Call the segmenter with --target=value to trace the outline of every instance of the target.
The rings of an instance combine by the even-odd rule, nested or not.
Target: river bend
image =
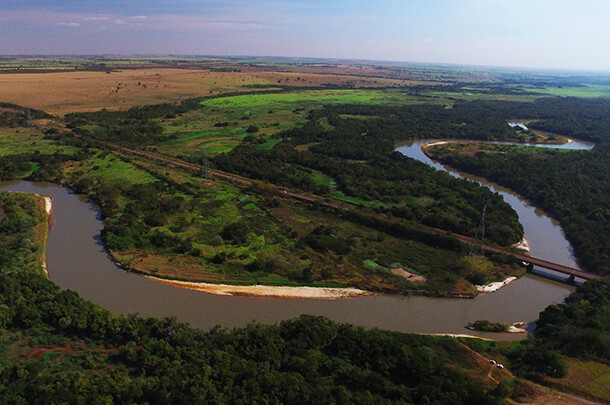
[[[94,205],[66,188],[52,184],[21,181],[0,183],[0,189],[44,194],[53,197],[53,217],[47,245],[47,261],[50,279],[62,288],[76,291],[83,297],[118,314],[137,313],[141,315],[158,317],[173,316],[196,327],[208,329],[216,325],[227,327],[241,327],[253,321],[271,324],[303,314],[322,315],[339,322],[411,333],[456,334],[466,333],[502,339],[520,339],[521,335],[495,334],[465,330],[466,323],[481,319],[487,319],[500,322],[535,321],[542,310],[550,304],[560,302],[573,291],[573,287],[554,281],[527,275],[495,293],[471,299],[456,299],[382,295],[338,300],[295,299],[234,296],[218,296],[159,283],[122,270],[110,260],[101,241],[100,233],[103,227],[100,212]],[[528,225],[529,219],[524,220],[525,215],[552,222],[550,218],[513,195],[508,194],[504,197],[518,212],[535,255],[569,265],[574,265],[569,245],[556,224],[538,239]],[[400,147],[399,151],[406,154],[421,152],[419,142],[407,147]],[[493,186],[495,191],[503,192],[500,188]],[[514,204],[524,205],[524,211]]]

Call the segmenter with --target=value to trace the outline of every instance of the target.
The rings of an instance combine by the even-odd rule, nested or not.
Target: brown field
[[[407,86],[422,83],[417,81],[334,74],[298,72],[285,72],[257,70],[234,72],[218,72],[200,69],[149,68],[142,69],[115,71],[110,73],[93,71],[81,71],[42,73],[14,73],[0,74],[0,101],[44,110],[52,114],[63,115],[70,112],[92,111],[104,108],[111,110],[127,109],[133,106],[177,101],[186,98],[219,94],[230,92],[240,92],[257,90],[247,86],[256,85],[268,85],[267,89],[273,89],[277,84],[302,87],[318,87],[326,84],[365,87]]]

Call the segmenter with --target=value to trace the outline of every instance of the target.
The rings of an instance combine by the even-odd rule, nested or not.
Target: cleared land
[[[24,106],[40,109],[52,114],[63,115],[70,112],[92,111],[104,108],[111,110],[126,109],[134,106],[177,101],[188,98],[214,95],[231,92],[249,92],[259,90],[279,89],[279,85],[302,87],[316,87],[324,85],[343,86],[375,87],[405,86],[421,82],[381,78],[375,78],[333,74],[254,71],[240,72],[222,72],[203,69],[149,68],[151,69],[131,69],[107,73],[102,71],[78,71],[43,73],[8,73],[0,75],[0,100]]]

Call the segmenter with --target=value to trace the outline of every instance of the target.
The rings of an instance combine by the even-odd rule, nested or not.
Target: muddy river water
[[[469,333],[496,338],[517,339],[523,335],[491,334],[467,331],[463,325],[481,318],[500,322],[535,321],[540,311],[550,304],[560,302],[574,289],[565,284],[531,275],[527,275],[494,293],[471,299],[457,299],[383,295],[337,300],[295,299],[230,296],[219,296],[163,284],[119,269],[108,257],[99,235],[103,227],[99,210],[91,203],[66,188],[51,184],[20,181],[0,183],[0,190],[31,192],[52,196],[53,200],[52,227],[48,237],[47,260],[50,279],[62,288],[77,291],[81,296],[117,313],[138,313],[143,316],[174,316],[196,327],[207,329],[217,325],[228,327],[239,327],[253,321],[274,323],[303,314],[323,315],[336,321],[405,332],[455,334]],[[557,224],[541,212],[509,193],[504,197],[518,212],[535,256],[574,266],[570,247]],[[421,153],[419,141],[410,145],[398,149],[409,156]],[[428,159],[423,155],[415,158],[422,160]]]

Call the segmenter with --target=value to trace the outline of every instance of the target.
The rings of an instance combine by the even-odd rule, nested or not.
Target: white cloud
[[[80,25],[79,23],[75,22],[59,22],[58,25],[62,26],[79,27]]]
[[[113,20],[114,24],[121,25],[125,25],[129,24],[128,22],[123,19],[119,18]]]
[[[147,19],[148,17],[144,15],[139,15],[137,16],[131,16],[127,18],[129,19],[133,19],[140,20]]]
[[[430,43],[433,42],[432,38],[426,38],[419,41],[422,44]]]
[[[110,19],[109,17],[105,16],[89,16],[81,18],[85,21],[106,21]]]

